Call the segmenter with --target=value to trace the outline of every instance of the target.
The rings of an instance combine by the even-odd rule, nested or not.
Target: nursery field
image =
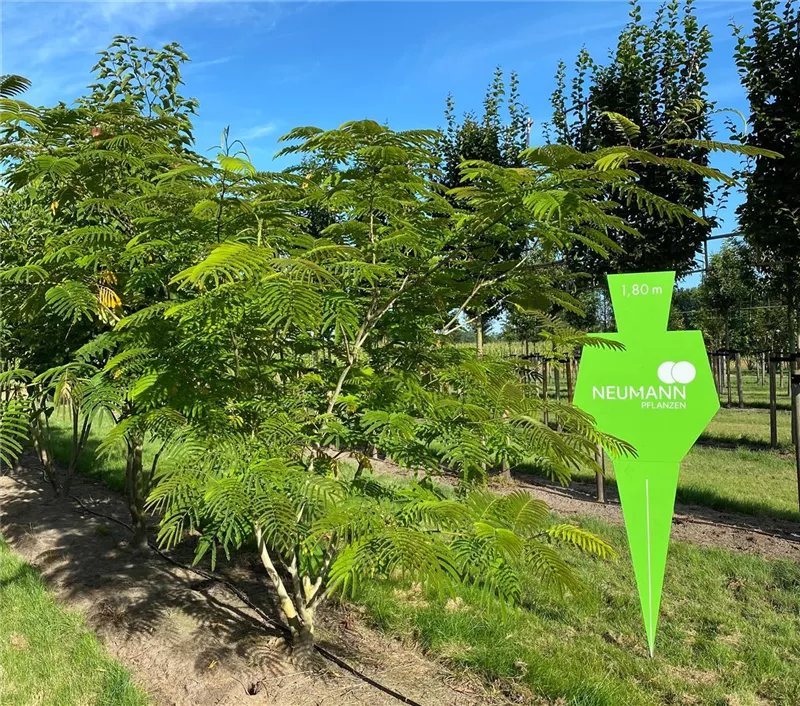
[[[800,569],[797,563],[675,540],[670,548],[656,657],[648,659],[633,575],[623,528],[589,515],[576,518],[579,524],[608,540],[620,552],[616,561],[601,562],[570,551],[567,561],[577,569],[586,587],[576,599],[543,589],[535,579],[525,583],[521,603],[514,607],[481,588],[461,588],[455,593],[398,582],[365,584],[349,604],[365,623],[463,674],[479,675],[490,693],[513,702],[591,706],[671,704],[738,706],[773,704],[792,706],[800,701]],[[84,694],[103,694],[108,706],[146,703],[121,667],[102,655],[102,649],[80,621],[53,602],[35,571],[3,546],[3,605],[3,654],[7,703],[27,703],[40,683],[64,695],[63,703],[83,703]],[[790,451],[789,411],[778,411],[779,449],[769,449],[769,413],[756,400],[760,386],[748,379],[745,409],[722,407],[682,465],[678,502],[741,514],[743,524],[760,517],[798,522],[796,477]],[[99,417],[79,464],[81,476],[120,492],[124,488],[126,459],[123,448],[99,459],[96,448],[113,426],[110,417]],[[58,410],[51,420],[54,454],[63,464],[70,456],[70,419]],[[75,660],[86,667],[64,677],[58,661]],[[145,442],[143,460],[146,468],[158,448]],[[613,464],[608,460],[606,484],[614,497]],[[594,481],[592,474],[577,472],[573,480],[579,484]],[[35,664],[36,684],[19,677]],[[37,649],[53,652],[56,660],[38,660]]]
[[[613,562],[594,561],[573,550],[567,560],[578,569],[586,589],[575,599],[545,590],[535,580],[525,583],[522,603],[513,607],[482,589],[460,589],[455,594],[400,582],[365,584],[354,600],[366,622],[458,670],[467,669],[482,676],[492,691],[526,703],[560,703],[590,706],[669,704],[746,705],[776,704],[790,706],[800,702],[800,568],[796,562],[771,560],[719,547],[700,547],[673,540],[666,576],[659,639],[655,659],[648,659],[631,565],[623,528],[588,516],[578,518],[579,524],[609,540],[620,554]],[[765,411],[722,409],[685,462],[678,500],[737,512],[797,520],[796,493],[790,460],[763,448]],[[97,425],[81,466],[82,472],[117,490],[124,486],[124,455],[98,460],[92,451],[110,424]],[[58,456],[67,457],[68,420],[61,418],[53,428],[62,432],[63,444],[56,446]],[[781,444],[788,442],[788,426],[782,424]],[[144,454],[146,464],[155,450],[146,444]],[[610,469],[608,482],[613,488],[613,473]]]
[[[5,706],[703,706],[800,706],[800,419],[800,257],[795,179],[798,171],[800,10],[791,0],[760,0],[734,18],[692,0],[632,1],[596,12],[559,3],[467,3],[455,10],[402,3],[314,4],[253,3],[201,13],[177,3],[145,13],[124,3],[73,21],[42,6],[11,13],[20,42],[0,83],[0,603],[0,705]],[[492,77],[481,102],[474,91],[484,63]],[[52,25],[79,39],[53,49]],[[330,37],[353,35],[347,52],[330,52]],[[553,70],[553,86],[526,86]],[[721,59],[710,61],[714,41],[728,47]]]
[[[648,658],[631,564],[623,528],[589,517],[579,517],[579,524],[609,540],[620,554],[611,562],[596,561],[572,550],[566,559],[577,569],[585,587],[576,597],[551,592],[534,580],[524,582],[522,601],[515,607],[478,588],[461,588],[452,593],[401,582],[365,584],[350,603],[368,624],[448,665],[457,675],[464,669],[481,676],[499,702],[596,706],[671,704],[700,704],[712,706],[795,705],[800,699],[800,566],[794,561],[777,561],[717,547],[700,547],[673,540],[666,576],[660,629],[655,659]],[[17,603],[26,615],[35,615],[9,580],[23,573],[36,591],[44,591],[34,572],[4,550],[4,597],[4,602]],[[121,488],[125,460],[120,457],[99,462],[87,453],[83,468],[102,483]],[[118,694],[102,702],[110,705],[145,703],[116,671]],[[713,488],[713,464],[697,465],[696,474]],[[67,622],[67,630],[83,636],[79,622]],[[745,452],[716,450],[730,455],[727,462],[736,469],[735,455]],[[72,654],[68,641],[58,640],[58,648]],[[701,446],[693,454],[707,453]],[[78,698],[62,703],[82,703]]]

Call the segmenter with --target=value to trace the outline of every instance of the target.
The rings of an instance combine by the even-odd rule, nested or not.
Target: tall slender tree
[[[735,56],[749,104],[748,131],[738,136],[744,144],[769,149],[783,155],[783,159],[752,158],[743,170],[746,200],[737,210],[741,230],[756,255],[759,268],[765,273],[769,287],[786,307],[788,328],[791,333],[787,344],[796,351],[800,342],[800,188],[800,39],[800,6],[787,0],[781,13],[778,0],[758,0],[754,5],[753,30],[748,34],[740,27],[735,29],[737,44]]]
[[[503,71],[498,67],[488,88],[483,103],[483,115],[479,117],[472,111],[466,112],[460,121],[456,118],[454,98],[448,95],[445,117],[448,125],[438,144],[438,151],[442,164],[441,182],[448,190],[461,186],[463,176],[462,163],[466,160],[478,160],[502,167],[521,167],[520,154],[527,146],[528,126],[528,110],[520,101],[518,76],[515,72],[510,73],[507,95]],[[524,237],[520,237],[516,243],[498,242],[487,232],[471,244],[469,255],[473,275],[480,277],[487,267],[518,258],[524,247]],[[473,299],[465,317],[475,331],[477,351],[482,354],[483,340],[492,320],[500,314],[502,293],[496,288],[487,287]],[[507,115],[503,116],[501,109],[505,103]]]
[[[552,97],[553,119],[549,127],[550,139],[585,150],[613,146],[623,139],[636,148],[646,149],[663,158],[687,160],[693,166],[675,170],[663,164],[645,163],[635,168],[640,178],[639,185],[657,196],[685,207],[691,214],[672,222],[652,202],[642,203],[631,193],[613,195],[622,200],[625,220],[639,232],[617,231],[612,237],[622,248],[606,258],[579,244],[569,254],[572,269],[594,272],[676,270],[679,277],[694,268],[695,260],[714,222],[704,214],[712,202],[711,175],[707,169],[709,149],[695,141],[711,139],[709,115],[713,107],[706,94],[707,80],[704,70],[711,47],[709,30],[698,23],[692,0],[671,0],[659,7],[651,24],[643,21],[639,0],[631,0],[630,22],[622,31],[606,65],[597,64],[585,49],[578,55],[571,83],[563,61],[557,73],[557,88]],[[626,120],[638,126],[633,130]]]

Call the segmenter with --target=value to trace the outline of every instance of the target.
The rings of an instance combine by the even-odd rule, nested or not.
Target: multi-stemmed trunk
[[[289,575],[292,592],[290,593],[278,570],[266,545],[261,527],[255,526],[254,533],[260,558],[278,598],[281,613],[291,633],[291,641],[293,656],[301,664],[309,664],[314,662],[315,631],[314,618],[316,610],[326,595],[324,579],[330,564],[330,553],[324,563],[316,580],[312,581],[310,577],[301,573],[296,551],[293,561],[285,568]]]
[[[143,437],[139,434],[134,434],[127,442],[126,482],[129,510],[131,517],[133,532],[132,546],[136,551],[147,548],[147,533],[145,508],[146,492],[146,481],[143,471],[142,457],[143,449]]]
[[[81,454],[86,445],[91,428],[91,416],[85,415],[81,424],[79,408],[74,404],[71,409],[72,425],[72,447],[69,462],[60,489],[59,493],[61,497],[68,497],[70,492],[72,480],[77,469],[77,464]]]
[[[35,412],[31,420],[31,435],[34,447],[44,471],[44,475],[51,486],[56,495],[60,495],[60,489],[57,472],[50,446],[50,439],[49,428],[47,428],[46,412],[40,410]],[[45,419],[43,426],[42,420],[43,416]]]

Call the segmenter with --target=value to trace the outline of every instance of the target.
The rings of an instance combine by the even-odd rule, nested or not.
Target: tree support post
[[[598,445],[596,449],[596,459],[597,463],[602,469],[603,473],[596,472],[596,482],[597,502],[605,504],[606,501],[605,496],[604,472],[605,474],[605,458],[602,446]]]
[[[732,397],[731,376],[730,355],[729,351],[726,351],[724,359],[725,363],[725,370],[727,390],[727,406],[729,409],[732,405]]]
[[[560,369],[556,366],[554,369],[555,398],[558,403],[561,399]],[[557,431],[561,432],[562,428],[559,420],[556,426]]]
[[[742,377],[741,354],[737,351],[735,355],[736,376],[737,386],[738,406],[740,409],[744,407],[743,392]]]
[[[567,358],[566,372],[567,400],[569,404],[573,403],[574,390],[573,381],[573,366],[574,362],[572,357],[570,354]]]
[[[769,358],[769,399],[770,421],[770,444],[771,448],[777,448],[778,444],[777,437],[777,416],[776,393],[776,375],[774,355],[770,351]]]
[[[798,505],[800,508],[800,370],[795,369],[792,374],[791,378],[792,388],[792,424],[794,443],[796,470],[798,493]]]
[[[542,399],[545,407],[543,413],[543,422],[545,426],[549,426],[549,417],[546,406],[548,401],[548,362],[547,358],[543,358],[542,363]]]
[[[721,394],[721,389],[719,379],[719,371],[717,363],[717,356],[712,352],[708,352],[709,363],[712,370],[712,374],[718,396]]]

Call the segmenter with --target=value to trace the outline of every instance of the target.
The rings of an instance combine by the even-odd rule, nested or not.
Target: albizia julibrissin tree
[[[594,450],[599,442],[614,455],[633,451],[621,441],[597,433],[589,417],[572,406],[539,398],[539,385],[522,384],[513,363],[484,361],[448,343],[448,335],[465,325],[469,303],[488,289],[500,301],[544,312],[555,302],[574,308],[576,303],[553,286],[547,272],[577,240],[603,255],[615,246],[606,232],[630,229],[604,197],[610,185],[663,215],[694,220],[698,216],[638,188],[632,163],[659,158],[625,145],[585,154],[564,145],[523,151],[521,168],[502,168],[482,162],[465,162],[458,198],[469,206],[461,212],[440,192],[434,154],[435,134],[427,131],[396,132],[367,120],[333,129],[297,128],[285,138],[306,164],[328,165],[307,173],[261,174],[240,163],[251,191],[246,218],[235,205],[239,229],[172,280],[187,300],[156,312],[174,325],[172,356],[203,350],[185,383],[222,415],[195,414],[184,432],[197,448],[161,478],[151,498],[152,508],[164,513],[160,538],[169,547],[191,530],[199,532],[198,557],[254,542],[299,646],[314,644],[314,609],[336,589],[349,590],[362,580],[401,575],[429,581],[479,581],[511,600],[519,595],[520,575],[533,574],[556,585],[575,588],[577,578],[552,545],[563,541],[604,557],[611,549],[601,540],[572,525],[549,526],[546,505],[522,492],[501,500],[475,489],[487,466],[537,457],[560,479],[579,466],[594,468]],[[419,475],[413,485],[398,491],[375,481],[367,455],[351,452],[376,446]],[[526,223],[523,247],[514,261],[479,260],[469,245],[490,231],[494,242],[520,237],[520,223]],[[337,214],[317,238],[309,236],[296,215],[311,207]],[[447,498],[426,479],[448,468],[462,478],[460,498]],[[580,335],[541,315],[544,333],[575,344],[612,345]],[[141,311],[134,320],[120,322],[130,337],[146,337],[151,315]],[[542,420],[544,408],[560,432]],[[279,215],[274,205],[290,203]]]

